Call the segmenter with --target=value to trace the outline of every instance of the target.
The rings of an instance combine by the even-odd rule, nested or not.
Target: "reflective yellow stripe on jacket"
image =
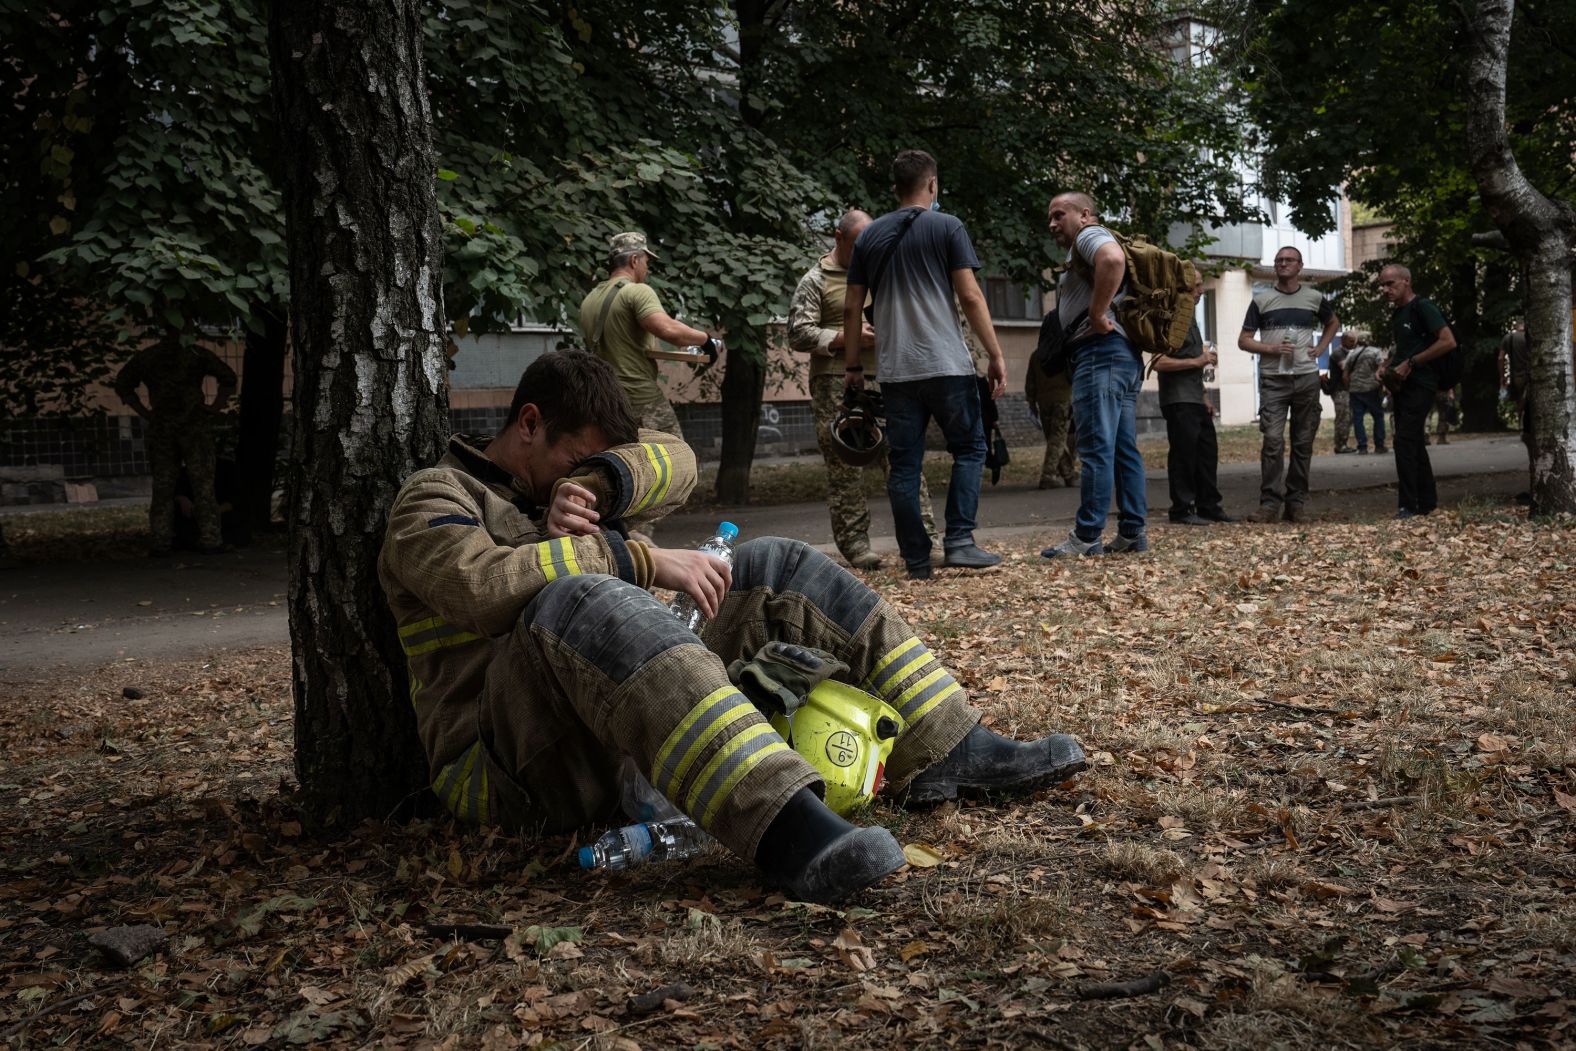
[[[660,504],[669,490],[673,474],[672,458],[662,445],[654,443],[641,443],[641,448],[645,450],[649,462],[658,475],[656,481],[641,500],[629,509],[627,514],[633,515],[646,509]]]
[[[403,626],[399,630],[400,642],[407,657],[415,657],[440,648],[458,645],[477,640],[482,636],[449,624],[440,617],[435,616]]]

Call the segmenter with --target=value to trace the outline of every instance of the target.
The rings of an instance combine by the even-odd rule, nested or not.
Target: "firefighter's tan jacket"
[[[409,671],[412,702],[436,789],[468,780],[469,771],[449,769],[474,760],[479,705],[488,666],[529,603],[548,583],[568,574],[605,573],[649,589],[654,568],[648,547],[609,529],[589,537],[548,538],[543,522],[552,494],[540,505],[506,472],[482,454],[487,440],[455,435],[439,464],[409,477],[394,502],[378,564],[379,578],[396,620]],[[637,443],[616,447],[586,459],[569,479],[593,491],[602,525],[682,505],[697,481],[694,454],[679,438],[653,431],[641,431]]]

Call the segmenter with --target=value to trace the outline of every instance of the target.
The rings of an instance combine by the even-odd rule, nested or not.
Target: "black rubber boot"
[[[917,775],[907,788],[906,803],[911,806],[931,806],[963,796],[978,797],[1028,792],[1059,782],[1085,769],[1087,765],[1083,750],[1071,736],[1058,734],[1030,742],[1020,742],[1001,736],[977,724],[964,739],[943,759]]]
[[[779,886],[794,900],[826,904],[836,903],[884,878],[906,863],[903,853],[895,838],[885,828],[856,827],[832,812],[810,788],[804,788],[794,795],[770,825],[758,845],[755,861],[769,881]]]

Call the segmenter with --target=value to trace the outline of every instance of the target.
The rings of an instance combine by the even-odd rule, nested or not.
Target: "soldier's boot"
[[[1030,742],[1019,742],[997,734],[977,724],[973,730],[942,759],[917,775],[908,787],[906,803],[912,806],[931,806],[963,796],[978,797],[1028,792],[1059,782],[1087,768],[1086,758],[1079,744],[1070,735],[1056,734]]]
[[[882,557],[873,551],[867,536],[862,536],[838,545],[841,553],[851,567],[862,570],[873,570],[882,564]]]
[[[856,827],[832,812],[810,787],[801,788],[770,823],[756,850],[755,861],[770,882],[781,887],[794,900],[832,905],[886,877],[905,863],[903,851],[891,833],[882,827]]]

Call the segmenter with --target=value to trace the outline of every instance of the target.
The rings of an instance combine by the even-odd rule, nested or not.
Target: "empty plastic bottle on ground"
[[[710,841],[704,832],[686,816],[664,821],[631,824],[605,833],[591,846],[579,850],[579,864],[584,869],[624,870],[647,862],[690,858],[702,852]]]
[[[725,521],[720,523],[715,534],[697,548],[724,561],[731,569],[734,564],[733,544],[738,534],[738,527],[730,522]],[[682,592],[670,603],[670,608],[689,631],[698,633],[706,620],[691,595]]]

